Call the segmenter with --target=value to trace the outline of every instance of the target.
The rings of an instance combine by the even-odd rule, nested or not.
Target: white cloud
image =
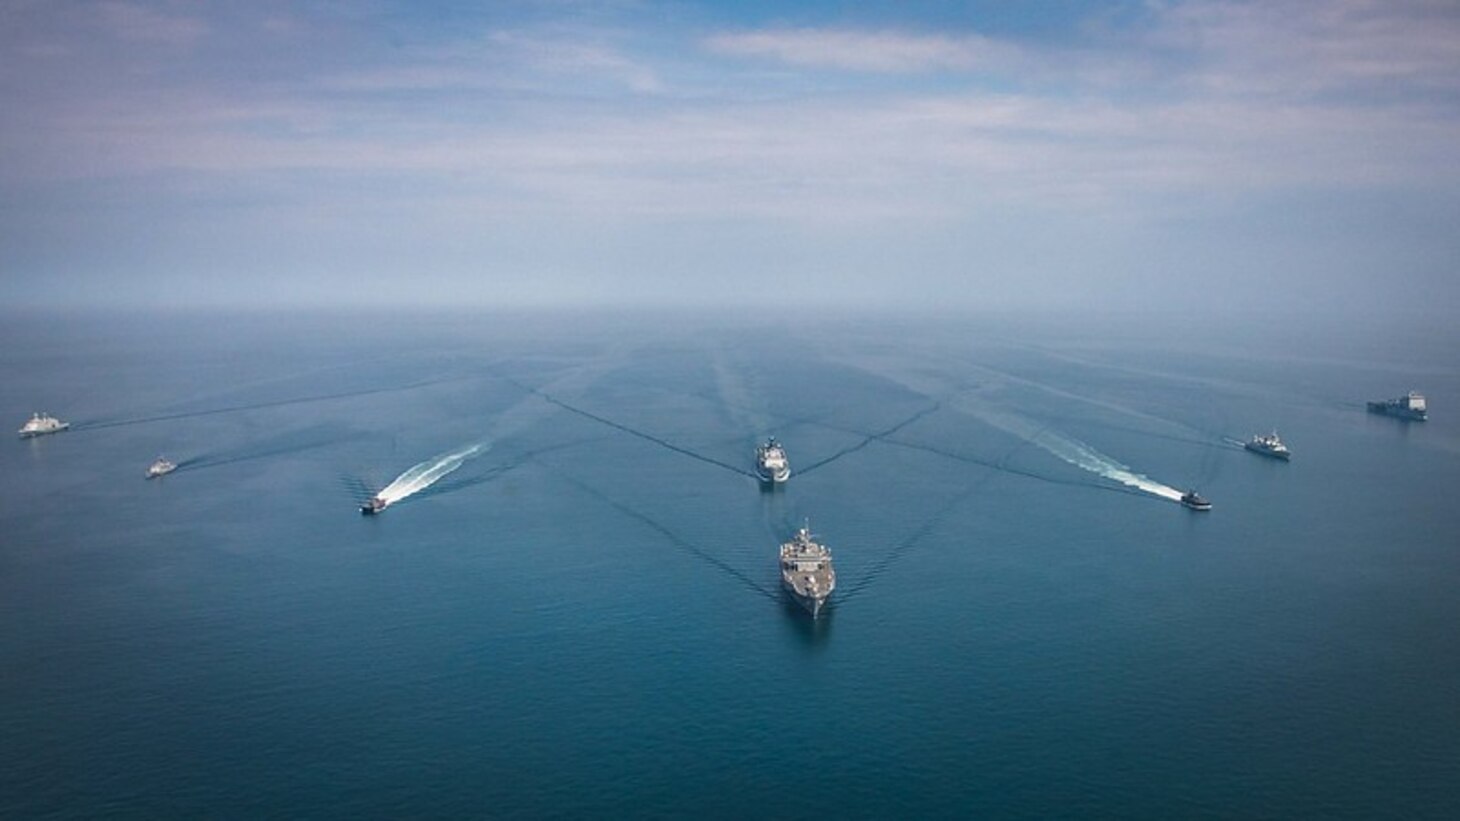
[[[1224,1],[1175,4],[1162,10],[1143,47],[1182,50],[1193,63],[1192,74],[1213,90],[1228,93],[1312,94],[1321,92],[1401,94],[1460,88],[1460,9],[1447,0],[1410,0],[1401,3],[1382,0],[1337,0],[1318,4],[1291,0],[1258,3]]]
[[[489,36],[488,43],[514,64],[535,72],[573,78],[611,79],[636,92],[653,93],[663,90],[664,85],[654,71],[641,62],[627,56],[622,49],[603,40],[618,38],[605,36],[604,32],[593,32],[591,37],[583,37],[581,32],[538,34],[513,31],[498,31]]]
[[[1161,7],[1141,30],[1091,35],[1080,47],[1012,45],[983,38],[801,29],[723,34],[701,41],[717,53],[769,58],[818,69],[801,82],[744,78],[719,66],[696,65],[697,78],[714,77],[693,95],[682,93],[681,77],[624,30],[550,26],[479,33],[433,47],[408,47],[391,56],[243,93],[202,83],[175,88],[142,84],[36,111],[28,127],[0,126],[0,178],[31,180],[185,171],[228,177],[263,172],[449,178],[458,194],[492,205],[631,214],[760,215],[797,221],[880,219],[892,214],[954,218],[979,204],[1012,202],[1052,209],[1140,210],[1148,201],[1232,196],[1293,188],[1400,186],[1433,191],[1460,184],[1460,110],[1439,88],[1460,72],[1460,58],[1446,38],[1456,22],[1432,4],[1336,4],[1314,18],[1267,6],[1219,2]],[[912,91],[818,85],[814,75],[829,66],[864,71],[989,70],[1013,77],[999,93],[964,88]],[[1397,89],[1391,96],[1371,94],[1375,82]],[[1038,70],[1038,82],[1019,83],[1019,72]],[[1396,52],[1408,31],[1415,48]]]
[[[191,14],[173,13],[138,3],[119,0],[109,0],[96,5],[98,19],[106,29],[123,38],[136,41],[181,46],[191,46],[208,33],[208,26],[199,18]]]
[[[911,73],[945,69],[968,70],[990,65],[1005,65],[1018,56],[1018,49],[1011,45],[976,35],[951,36],[837,29],[778,29],[719,34],[707,38],[704,43],[710,51],[728,55],[771,59],[794,65],[871,72]]]

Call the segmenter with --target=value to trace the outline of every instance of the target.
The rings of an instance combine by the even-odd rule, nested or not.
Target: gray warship
[[[71,425],[45,413],[37,412],[32,417],[19,431],[19,437],[24,438],[31,438],[37,436],[61,432],[69,429]]]
[[[780,560],[782,585],[789,595],[815,618],[819,615],[835,588],[836,578],[830,551],[827,547],[814,541],[808,525],[803,525],[791,540],[780,546]]]
[[[1291,455],[1289,450],[1274,430],[1270,435],[1254,435],[1244,446],[1247,450],[1263,455],[1287,461]]]
[[[1197,511],[1210,511],[1212,508],[1212,503],[1200,495],[1194,489],[1186,491],[1180,498],[1180,503],[1184,506]]]

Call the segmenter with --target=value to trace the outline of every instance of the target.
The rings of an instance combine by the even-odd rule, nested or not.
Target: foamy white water
[[[1183,492],[1139,473],[1077,440],[1045,430],[1035,435],[1031,441],[1051,453],[1076,466],[1128,486],[1174,501],[1180,501]]]
[[[1054,432],[1029,420],[1006,411],[992,409],[968,397],[962,397],[954,405],[961,410],[968,412],[989,423],[1024,438],[1070,464],[1121,484],[1173,501],[1180,501],[1182,491],[1150,478],[1104,454],[1087,444],[1066,435]]]
[[[414,466],[403,473],[376,495],[388,504],[392,504],[423,490],[457,469],[466,461],[485,451],[490,445],[485,442],[479,442],[456,451],[434,457]]]
[[[870,357],[860,357],[850,362],[853,366],[891,380],[931,398],[942,396],[946,407],[972,416],[1027,440],[1072,465],[1127,486],[1173,501],[1181,501],[1182,491],[1145,476],[1088,445],[1065,435],[1056,433],[1022,416],[994,406],[976,390],[948,393],[948,383],[926,373],[903,370],[896,365]],[[1098,402],[1069,394],[1073,398],[1168,424],[1178,424],[1119,406]],[[1018,380],[1034,387],[1046,387],[1027,380]],[[1005,373],[989,370],[1005,378],[1011,378]]]

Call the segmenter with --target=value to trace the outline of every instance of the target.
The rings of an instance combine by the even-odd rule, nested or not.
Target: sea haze
[[[866,316],[735,321],[725,317],[534,312],[509,315],[173,314],[11,314],[0,326],[0,420],[17,428],[36,410],[71,421],[70,432],[0,446],[0,816],[682,816],[895,817],[941,815],[1453,817],[1460,813],[1460,507],[1460,335],[1452,328],[1092,318]],[[776,547],[805,520],[833,551],[839,582],[830,611],[814,623],[779,592]],[[770,434],[785,442],[794,474],[785,488],[764,493],[751,474],[754,445]],[[1413,424],[1367,414],[1363,402],[1413,389],[1429,396],[1432,420]],[[1241,440],[1276,428],[1295,453],[1286,465],[1243,451]],[[1171,499],[1192,487],[1215,502],[1211,513],[1189,512]],[[359,502],[389,486],[392,505],[376,518],[359,515]],[[181,467],[152,482],[142,472],[161,454]]]

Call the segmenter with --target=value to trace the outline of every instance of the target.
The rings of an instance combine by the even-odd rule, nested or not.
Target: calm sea
[[[846,317],[828,319],[536,313],[520,315],[8,315],[0,325],[0,420],[15,430],[37,409],[72,422],[68,433],[0,446],[0,816],[258,817],[585,816],[774,817],[1045,816],[1455,818],[1460,812],[1460,340],[1454,327],[1121,319]],[[830,612],[814,623],[779,593],[776,547],[804,520],[833,550],[839,582]],[[749,474],[755,444],[769,434],[785,442],[795,475],[784,489],[764,493]],[[1413,425],[1367,414],[1362,401],[1413,390],[1429,396],[1432,421]],[[1276,429],[1296,454],[1287,465],[1243,451],[1240,440]],[[380,517],[361,517],[358,502],[390,485],[395,503]],[[1215,502],[1210,514],[1187,511],[1169,498],[1192,487]],[[142,473],[161,454],[181,469],[151,482]]]

